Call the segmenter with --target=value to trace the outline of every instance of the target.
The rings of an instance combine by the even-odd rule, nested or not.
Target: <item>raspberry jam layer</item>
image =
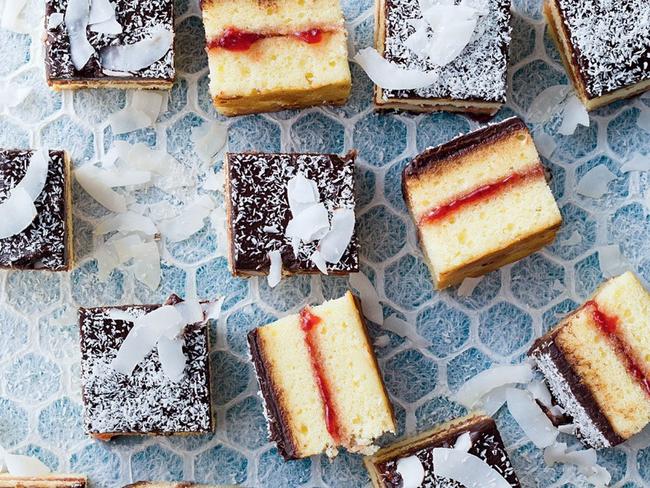
[[[208,49],[221,48],[232,51],[241,52],[247,51],[259,40],[272,37],[294,37],[308,44],[314,44],[318,43],[322,40],[324,32],[322,29],[316,28],[298,32],[289,35],[268,33],[266,34],[243,31],[235,28],[227,28],[221,36],[210,41],[208,45]]]
[[[544,177],[544,172],[542,166],[538,165],[528,170],[513,173],[502,179],[492,183],[481,186],[471,191],[453,199],[446,203],[431,210],[422,216],[420,220],[420,225],[436,223],[448,217],[462,208],[490,198],[511,187],[517,186],[529,180]]]
[[[593,319],[596,323],[601,331],[608,339],[621,359],[624,361],[626,368],[630,374],[639,384],[649,397],[650,395],[650,378],[646,377],[644,371],[619,334],[619,321],[618,317],[608,315],[601,310],[596,301],[592,300],[585,304],[584,308],[590,309]]]
[[[305,337],[305,342],[310,355],[312,368],[316,382],[324,407],[324,415],[328,432],[336,443],[340,443],[340,436],[337,418],[332,396],[331,389],[322,365],[321,357],[316,338],[314,329],[322,322],[321,318],[311,312],[308,306],[300,311],[300,325]]]

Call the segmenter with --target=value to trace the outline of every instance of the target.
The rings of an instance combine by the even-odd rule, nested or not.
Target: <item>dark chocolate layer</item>
[[[258,274],[267,272],[270,266],[269,251],[281,252],[284,271],[290,273],[318,273],[318,269],[310,258],[316,248],[317,242],[301,244],[299,254],[295,256],[290,239],[285,236],[286,227],[292,216],[287,197],[288,181],[299,172],[307,178],[316,182],[321,200],[330,212],[337,208],[355,208],[354,179],[354,152],[343,157],[327,154],[279,154],[257,153],[228,153],[227,158],[227,205],[230,240],[230,260],[235,274]],[[340,263],[328,264],[328,270],[333,274],[353,273],[359,271],[358,238],[355,233]]]
[[[165,56],[148,67],[134,73],[127,77],[106,75],[100,63],[99,54],[101,49],[110,45],[119,45],[132,44],[148,37],[149,28],[162,25],[174,32],[173,0],[115,0],[111,2],[115,7],[117,22],[122,26],[123,32],[116,35],[100,34],[87,29],[88,42],[96,50],[85,67],[78,71],[74,66],[70,54],[70,44],[65,20],[59,24],[51,19],[53,15],[65,14],[69,0],[47,0],[45,22],[46,34],[45,45],[46,49],[45,62],[47,80],[63,83],[68,82],[84,82],[111,79],[114,83],[135,82],[173,82],[175,75],[173,45]]]
[[[458,57],[445,66],[439,67],[407,48],[405,42],[416,31],[410,20],[422,20],[419,0],[384,0],[384,11],[385,25],[378,27],[385,30],[384,57],[388,60],[406,68],[439,73],[439,81],[430,87],[414,90],[383,90],[383,98],[387,101],[403,99],[445,99],[504,103],[506,98],[506,79],[510,38],[510,0],[487,0],[488,13],[479,17],[474,37]]]
[[[277,445],[278,452],[282,455],[285,460],[299,459],[299,454],[296,450],[291,434],[290,428],[285,421],[284,415],[275,391],[270,373],[266,367],[259,342],[259,335],[257,329],[248,332],[247,338],[252,359],[263,398],[269,431],[269,440]]]
[[[594,425],[602,434],[612,446],[622,443],[625,439],[616,433],[606,416],[600,409],[596,400],[590,390],[584,383],[555,341],[555,333],[551,332],[545,336],[538,338],[528,352],[529,356],[534,357],[542,355],[548,355],[578,402],[584,409]],[[577,435],[584,443],[584,439],[580,435],[580,425],[577,425],[578,429]],[[548,417],[553,421],[553,416]]]
[[[645,0],[620,0],[613,2],[603,2],[599,0],[553,0],[562,18],[561,28],[570,42],[572,50],[568,57],[576,68],[586,92],[590,98],[598,97],[635,84],[650,79],[650,4]]]
[[[64,151],[49,151],[50,160],[47,179],[43,190],[35,202],[37,214],[30,226],[18,234],[0,240],[0,268],[11,268],[27,270],[42,269],[52,271],[60,271],[67,270],[71,264],[70,260],[71,250],[67,249],[69,229],[67,223],[67,187],[68,183],[65,156]],[[29,150],[0,150],[0,203],[4,202],[12,190],[24,177],[33,152]]]
[[[453,448],[458,438],[465,432],[469,432],[473,444],[468,452],[480,458],[505,478],[508,483],[514,488],[519,488],[520,484],[495,423],[490,417],[478,417],[473,421],[453,427],[442,435],[436,432],[431,437],[430,442],[419,441],[411,447],[405,446],[392,458],[375,464],[381,480],[386,488],[402,488],[402,478],[397,469],[397,460],[416,455],[424,467],[425,475],[421,486],[425,486],[429,488],[463,488],[460,483],[436,476],[432,458],[432,448]]]
[[[81,308],[79,312],[81,351],[81,373],[82,379],[85,427],[89,434],[152,434],[171,435],[177,433],[207,433],[213,431],[213,424],[211,410],[208,333],[205,323],[187,327],[184,334],[184,353],[187,359],[187,363],[182,380],[177,383],[171,381],[164,374],[155,348],[138,365],[130,376],[115,372],[110,365],[121,345],[133,326],[133,322],[113,319],[107,314],[112,310],[124,311],[137,317],[157,309],[161,305],[134,305],[115,307]],[[174,295],[165,303],[173,305],[181,300]]]

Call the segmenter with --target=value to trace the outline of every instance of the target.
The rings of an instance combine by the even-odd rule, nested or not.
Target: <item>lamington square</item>
[[[375,105],[384,109],[399,109],[417,112],[448,111],[475,114],[479,116],[494,115],[506,101],[507,70],[511,28],[510,0],[487,0],[483,2],[465,2],[471,6],[481,5],[482,11],[469,44],[448,64],[438,65],[427,56],[410,50],[408,39],[416,33],[415,24],[423,21],[421,6],[427,4],[416,0],[375,0],[376,9],[375,48],[386,60],[405,69],[437,74],[439,79],[431,86],[410,90],[384,89],[378,85],[375,90]],[[428,36],[434,32],[428,26]],[[416,45],[421,46],[423,41],[418,41]]]
[[[363,459],[375,488],[398,488],[404,486],[425,486],[429,488],[463,487],[459,482],[440,475],[439,464],[434,461],[440,452],[433,449],[453,449],[457,455],[471,455],[471,461],[466,461],[466,469],[471,471],[470,462],[486,463],[485,468],[491,469],[491,477],[502,477],[508,485],[514,488],[519,488],[520,484],[494,420],[481,414],[473,414],[441,425],[416,436],[385,447],[372,456]],[[482,478],[486,486],[496,486],[489,483],[490,479]],[[453,460],[449,460],[444,464],[450,464]],[[502,481],[498,486],[506,486]]]
[[[512,118],[460,137],[440,146],[427,150],[418,156],[404,169],[402,182],[404,198],[415,221],[421,246],[429,266],[436,289],[442,289],[462,282],[465,278],[480,276],[509,263],[519,260],[553,241],[561,222],[561,215],[545,177],[545,173],[531,136],[525,124],[519,118]]]
[[[278,450],[287,459],[299,459],[324,452],[334,457],[339,446],[351,451],[368,454],[377,450],[372,441],[386,432],[396,432],[393,413],[357,301],[349,291],[343,297],[312,307],[306,307],[299,314],[291,315],[249,332],[248,340],[265,406],[271,440],[277,443]]]
[[[204,321],[188,325],[181,334],[185,365],[179,379],[171,379],[165,370],[159,355],[160,345],[149,344],[142,347],[143,359],[137,363],[130,375],[117,370],[114,363],[128,336],[134,329],[136,320],[159,310],[162,305],[132,305],[114,307],[80,308],[79,313],[81,352],[81,375],[85,430],[88,434],[100,440],[107,440],[120,435],[181,435],[207,433],[214,431],[210,395],[209,346],[208,332]],[[163,305],[168,307],[186,303],[173,294]],[[145,345],[148,336],[142,330],[133,332]],[[150,326],[167,327],[165,323],[150,319]]]
[[[46,0],[45,31],[45,67],[48,84],[56,90],[90,88],[146,89],[170,89],[175,79],[174,52],[174,17],[173,0],[116,0],[110,1],[70,0]]]
[[[70,164],[67,154],[63,151],[5,150],[0,148],[0,268],[26,270],[66,271],[71,269],[73,265],[72,199]]]
[[[87,488],[87,477],[73,474],[53,474],[45,476],[34,477],[30,476],[17,476],[5,473],[0,475],[0,488]]]
[[[627,272],[604,283],[588,301],[549,332],[535,342],[529,353],[545,377],[554,398],[566,415],[572,417],[578,435],[585,444],[598,449],[617,445],[641,431],[650,421],[650,294],[632,272]]]
[[[562,56],[564,64],[579,97],[588,110],[593,110],[619,99],[633,96],[650,89],[650,4],[645,0],[621,0],[613,2],[598,0],[544,0],[544,12],[550,31]]]
[[[351,88],[351,76],[348,62],[347,33],[339,0],[201,0],[210,72],[210,92],[217,110],[227,116],[300,108],[324,104],[341,105],[348,99]]]
[[[289,196],[289,184],[299,175],[315,185],[318,195],[316,199],[323,203],[330,214],[339,209],[346,209],[353,212],[355,208],[355,153],[351,152],[343,157],[331,154],[228,153],[225,158],[226,186],[226,203],[229,241],[229,262],[232,273],[238,276],[247,276],[267,274],[271,265],[270,252],[275,251],[281,254],[283,274],[318,273],[319,269],[311,258],[319,243],[317,239],[312,242],[303,242],[298,245],[296,254],[292,240],[286,233],[289,223],[294,216]],[[359,272],[358,237],[354,232],[339,262],[327,263],[327,273],[335,275]]]

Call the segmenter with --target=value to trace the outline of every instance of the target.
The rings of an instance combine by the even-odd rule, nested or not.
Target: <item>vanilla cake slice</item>
[[[555,400],[572,419],[578,434],[585,444],[595,448],[609,447],[619,444],[641,431],[650,421],[650,295],[632,272],[628,272],[604,283],[591,299],[544,336],[538,339],[529,352],[544,375]]]
[[[561,222],[560,212],[545,178],[545,173],[531,136],[525,124],[519,118],[512,118],[460,137],[438,147],[427,150],[418,156],[404,169],[402,182],[404,197],[417,226],[421,246],[428,262],[436,290],[459,283],[467,277],[476,277],[527,256],[553,241]]]
[[[206,37],[210,74],[210,92],[217,110],[225,115],[239,115],[326,104],[343,104],[349,96],[351,88],[351,76],[348,62],[347,37],[342,11],[338,0],[201,0]]]
[[[357,301],[348,291],[343,297],[317,306],[304,308],[299,314],[291,315],[249,332],[248,341],[265,405],[271,440],[276,442],[280,453],[287,459],[298,459],[325,452],[330,456],[336,456],[338,446],[350,451],[370,454],[376,450],[373,441],[385,432],[395,432],[395,422],[393,413]]]

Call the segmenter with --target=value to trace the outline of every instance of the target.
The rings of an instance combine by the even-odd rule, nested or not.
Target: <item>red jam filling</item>
[[[337,419],[330,387],[320,360],[320,355],[317,342],[314,333],[314,328],[322,322],[321,318],[312,313],[310,309],[307,307],[300,311],[300,324],[305,336],[305,341],[311,359],[311,363],[315,378],[324,407],[324,414],[327,430],[336,443],[339,443],[340,437]]]
[[[492,183],[481,186],[438,207],[434,208],[420,218],[420,224],[429,224],[437,222],[444,219],[465,206],[471,205],[479,201],[488,199],[510,187],[518,185],[528,180],[536,178],[544,175],[543,168],[539,165],[526,171],[513,173],[502,179]]]
[[[227,28],[219,38],[214,39],[209,43],[208,48],[210,49],[219,47],[227,50],[241,52],[249,50],[255,42],[265,38],[274,37],[281,37],[284,35],[278,34],[264,34],[244,31],[234,28]],[[324,31],[318,28],[314,28],[308,30],[294,33],[289,35],[299,39],[308,44],[315,44],[320,42],[323,37]]]
[[[585,304],[585,308],[590,308],[594,320],[597,324],[602,332],[606,335],[619,355],[625,362],[627,370],[635,379],[650,397],[650,379],[645,375],[644,371],[638,363],[623,340],[618,334],[619,319],[617,317],[608,315],[602,311],[593,299]]]

